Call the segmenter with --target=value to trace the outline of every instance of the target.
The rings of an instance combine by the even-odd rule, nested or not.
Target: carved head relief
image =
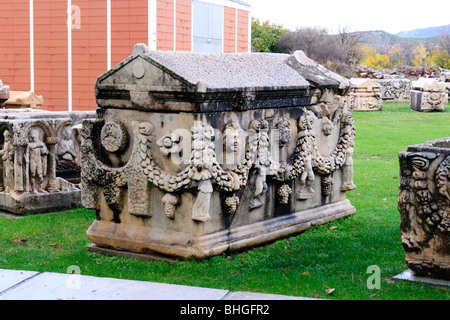
[[[237,152],[239,147],[240,129],[241,129],[238,123],[233,123],[231,122],[226,124],[223,134],[223,142],[225,149],[226,152],[231,152],[229,153]]]
[[[331,135],[333,128],[333,123],[328,118],[324,117],[321,121],[322,125],[322,132],[327,136]]]
[[[40,133],[38,129],[33,128],[29,131],[28,138],[29,138],[29,142],[33,143],[36,142],[40,141]]]

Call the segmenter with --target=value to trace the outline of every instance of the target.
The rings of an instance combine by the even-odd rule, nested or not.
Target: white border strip
[[[111,0],[107,0],[107,70],[110,70],[111,68]]]
[[[72,5],[71,0],[68,0],[67,5],[67,15],[68,42],[68,111],[71,112],[72,110]]]
[[[34,92],[35,88],[34,61],[34,0],[30,0],[29,3],[29,8],[30,24],[29,29],[30,27],[29,33],[30,31],[30,91]]]
[[[177,32],[177,2],[178,1],[174,0],[174,27],[173,34],[174,40],[173,47],[173,51],[176,51]]]
[[[148,0],[148,46],[150,50],[152,50],[156,51],[157,47],[157,9],[156,0]]]

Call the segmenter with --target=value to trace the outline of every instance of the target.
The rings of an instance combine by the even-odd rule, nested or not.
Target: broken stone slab
[[[445,105],[448,99],[448,95],[446,91],[446,83],[440,82],[436,79],[432,78],[420,78],[416,81],[412,81],[411,88],[410,109],[421,112],[431,112],[435,111],[442,112],[445,110]]]
[[[84,119],[95,116],[93,112],[59,112],[41,111],[33,109],[5,109],[0,112],[0,209],[16,214],[37,213],[53,211],[80,206],[81,202],[80,173],[80,141],[79,131],[73,128]]]
[[[168,257],[204,259],[228,251],[243,250],[297,234],[313,226],[354,214],[356,210],[346,198],[346,192],[354,189],[352,156],[355,134],[352,115],[335,97],[349,90],[345,80],[309,60],[286,54],[249,53],[231,54],[149,51],[145,45],[137,44],[132,55],[98,78],[96,85],[96,97],[99,107],[96,119],[83,120],[82,137],[82,203],[85,208],[97,210],[97,218],[86,232],[98,252],[103,248],[109,252],[119,251]]]
[[[43,104],[44,100],[42,96],[38,95],[31,91],[10,91],[10,97],[5,103],[5,108],[11,109],[28,108],[37,109]]]
[[[450,279],[450,245],[449,241],[450,229],[450,137],[431,141],[407,147],[407,151],[399,153],[400,171],[401,176],[399,190],[398,209],[401,215],[401,235],[403,247],[405,251],[407,265],[417,276],[432,276],[448,280]]]
[[[392,277],[393,280],[400,280],[413,282],[430,284],[430,285],[446,287],[450,287],[450,281],[428,276],[419,276],[409,269],[408,269],[397,275]]]
[[[349,109],[356,111],[381,111],[383,106],[383,101],[381,97],[381,85],[373,80],[372,79],[358,78],[351,78],[350,81],[350,88],[347,94],[344,98]]]
[[[10,97],[10,89],[8,85],[3,85],[2,81],[0,79],[0,108],[4,108],[5,104],[5,103]]]
[[[380,91],[381,97],[383,101],[409,101],[410,99],[411,81],[407,79],[393,78],[389,79],[374,79],[374,81],[381,85]]]

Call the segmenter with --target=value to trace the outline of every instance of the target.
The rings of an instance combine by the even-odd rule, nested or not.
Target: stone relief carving
[[[382,111],[383,102],[380,91],[381,89],[381,85],[371,79],[353,78],[351,80],[350,78],[351,88],[347,96],[347,102],[349,110],[362,111]]]
[[[42,187],[43,179],[47,174],[47,164],[48,156],[49,152],[45,144],[41,141],[40,134],[39,130],[32,128],[29,133],[29,141],[25,150],[24,156],[26,167],[25,171],[26,181],[26,190],[29,192],[45,192]]]
[[[410,97],[410,91],[411,87],[410,80],[398,78],[399,79],[375,79],[373,80],[382,86],[380,91],[382,100],[401,101],[409,101]]]
[[[192,211],[192,219],[201,222],[210,220],[209,210],[211,198],[214,189],[233,194],[241,190],[250,182],[253,187],[253,198],[249,204],[250,210],[264,206],[264,195],[267,190],[267,177],[286,182],[298,179],[300,187],[296,196],[298,200],[305,200],[314,196],[313,184],[315,180],[315,172],[324,176],[322,180],[322,190],[327,197],[330,193],[333,182],[331,174],[339,168],[343,167],[343,181],[342,190],[351,190],[356,187],[353,183],[352,160],[355,133],[351,113],[347,112],[342,115],[340,137],[336,147],[328,157],[321,156],[317,150],[315,134],[311,128],[317,116],[308,111],[298,119],[297,147],[289,163],[280,163],[272,158],[270,150],[269,124],[267,120],[252,120],[247,131],[248,135],[243,162],[230,169],[226,169],[218,162],[214,142],[214,129],[207,124],[199,123],[191,127],[191,153],[186,167],[176,174],[166,172],[154,161],[152,153],[153,124],[149,122],[134,122],[137,145],[134,154],[135,166],[132,160],[121,168],[111,168],[95,158],[95,137],[90,136],[89,130],[95,131],[93,126],[100,126],[100,122],[92,122],[84,128],[83,152],[86,156],[85,163],[87,173],[82,181],[88,190],[95,189],[97,184],[103,187],[108,204],[118,213],[122,207],[120,203],[121,195],[127,184],[125,171],[130,170],[142,170],[148,185],[154,186],[167,193],[163,198],[167,217],[174,219],[175,206],[180,204],[180,198],[175,195],[184,189],[197,188],[196,198]],[[224,151],[234,153],[239,150],[237,140],[240,128],[234,123],[225,124],[224,135]],[[280,204],[287,204],[293,190],[285,183],[278,191]],[[235,213],[239,204],[239,196],[229,195],[224,204],[230,214]],[[97,192],[90,192],[84,201],[86,207],[93,207],[98,197]],[[165,139],[172,141],[173,135],[166,134],[155,143],[160,149],[165,147]],[[118,143],[112,148],[107,147],[112,151],[117,149]],[[101,145],[106,148],[107,144],[101,139]],[[138,206],[135,202],[129,206]],[[163,152],[165,156],[171,152]],[[110,128],[115,126],[106,124]],[[288,121],[284,121],[287,127]]]
[[[163,155],[168,156],[172,154],[180,152],[182,150],[182,146],[181,142],[182,140],[182,136],[176,132],[170,133],[169,132],[157,141],[157,145],[160,147],[160,151]]]
[[[52,112],[29,109],[10,110],[0,112],[0,156],[1,160],[0,175],[0,205],[1,209],[17,214],[47,212],[51,210],[64,209],[79,205],[81,201],[80,170],[79,163],[80,159],[78,147],[79,143],[72,135],[74,122],[80,123],[81,119],[90,117],[91,113],[75,112]]]
[[[71,126],[67,126],[63,131],[62,136],[57,146],[57,156],[58,160],[63,160],[75,163],[79,162],[78,161],[78,154],[75,148],[75,144],[72,135],[72,128]]]
[[[449,246],[448,240],[450,233],[450,199],[449,195],[450,163],[450,156],[447,152],[444,156],[440,155],[444,149],[422,149],[419,144],[418,147],[400,154],[400,168],[401,178],[399,190],[398,209],[401,214],[401,228],[402,242],[406,255],[407,265],[415,272],[422,275],[430,275],[450,279],[450,263],[446,257]]]
[[[279,133],[279,146],[282,147],[287,143],[290,141],[291,137],[290,121],[284,118],[277,124],[277,128]]]
[[[10,193],[14,188],[14,147],[11,141],[11,133],[8,129],[3,132],[4,142],[2,150],[0,151],[0,155],[2,160],[3,172],[3,192]]]
[[[431,112],[436,111],[441,112],[445,110],[445,105],[447,102],[448,96],[446,90],[446,82],[440,82],[436,79],[428,78],[420,78],[416,81],[412,81],[411,88],[410,109],[421,112]]]

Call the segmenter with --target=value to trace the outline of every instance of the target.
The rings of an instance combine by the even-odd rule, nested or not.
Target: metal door
[[[193,0],[193,51],[198,52],[223,52],[223,6],[218,5],[195,0]]]

